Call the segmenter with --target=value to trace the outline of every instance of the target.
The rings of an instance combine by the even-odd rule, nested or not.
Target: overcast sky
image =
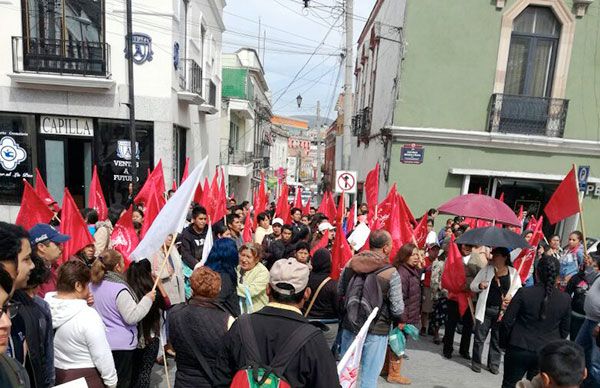
[[[316,114],[316,102],[320,99],[322,116],[336,117],[332,106],[343,85],[343,65],[340,69],[340,54],[344,43],[342,2],[338,0],[311,0],[308,9],[304,9],[303,0],[227,0],[227,5],[224,10],[224,20],[227,30],[223,37],[223,52],[233,52],[242,47],[251,47],[256,49],[258,45],[259,17],[261,22],[261,37],[266,30],[266,41],[263,64],[265,68],[267,83],[272,94],[273,112],[280,115]],[[354,0],[354,51],[356,51],[356,41],[376,0]],[[297,109],[296,98],[300,93],[303,97],[302,108]],[[290,85],[298,71],[305,66],[294,82]],[[263,42],[261,38],[261,61],[263,53]],[[311,56],[316,49],[316,54]]]

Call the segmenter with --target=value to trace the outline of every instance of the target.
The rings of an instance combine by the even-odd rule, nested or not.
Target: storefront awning
[[[505,178],[521,179],[545,181],[555,181],[559,182],[564,179],[565,175],[555,174],[536,173],[528,172],[506,171],[478,169],[456,168],[450,168],[448,173],[455,175],[484,176],[488,177]],[[587,182],[594,183],[600,183],[600,178],[590,176]]]

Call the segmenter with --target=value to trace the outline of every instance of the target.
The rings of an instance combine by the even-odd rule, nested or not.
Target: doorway
[[[42,154],[40,160],[41,171],[45,179],[46,184],[50,193],[61,206],[63,201],[64,187],[68,188],[75,202],[80,209],[86,207],[92,173],[92,138],[61,137],[43,137],[41,140],[42,144],[40,148]]]

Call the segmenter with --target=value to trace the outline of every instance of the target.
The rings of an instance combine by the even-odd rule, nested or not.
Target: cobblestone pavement
[[[403,374],[412,380],[411,387],[426,388],[477,388],[500,387],[502,378],[502,364],[499,375],[493,375],[484,368],[481,373],[475,373],[470,370],[470,362],[459,356],[457,351],[451,361],[441,357],[441,345],[432,344],[431,336],[427,336],[417,341],[409,341],[407,352],[410,358],[404,362]],[[167,387],[164,370],[164,366],[155,365],[152,376],[152,382],[151,387]],[[169,359],[169,371],[172,388],[175,374],[175,363],[173,359]],[[387,383],[384,379],[380,378],[377,387],[398,387],[399,385]],[[458,349],[459,334],[455,339],[455,349]],[[484,363],[487,358],[487,346],[483,354]]]

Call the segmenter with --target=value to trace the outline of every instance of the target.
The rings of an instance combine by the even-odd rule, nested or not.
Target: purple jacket
[[[403,264],[397,269],[401,279],[403,300],[404,304],[404,311],[399,322],[420,325],[421,301],[420,270],[416,268],[412,268]]]
[[[118,310],[116,302],[117,296],[122,292],[129,292],[126,285],[110,281],[105,279],[97,285],[91,284],[90,289],[94,297],[94,307],[101,317],[106,327],[106,334],[111,350],[132,350],[136,348],[138,341],[137,337],[138,333],[136,324],[130,325],[126,323]]]

